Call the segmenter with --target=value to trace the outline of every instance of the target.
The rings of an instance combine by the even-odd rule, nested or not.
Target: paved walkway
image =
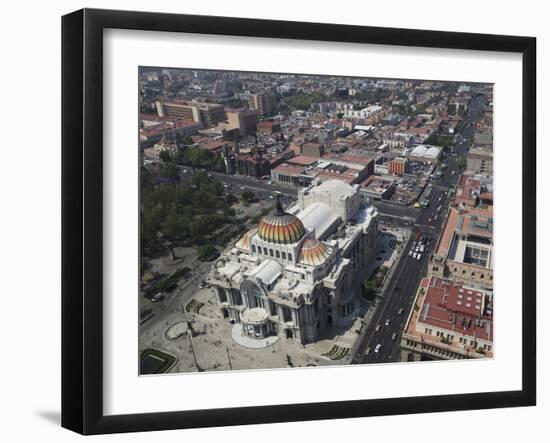
[[[231,336],[234,342],[243,347],[251,349],[261,349],[266,348],[272,345],[279,340],[279,336],[271,336],[261,339],[254,339],[244,335],[242,335],[242,324],[236,323],[231,330]]]

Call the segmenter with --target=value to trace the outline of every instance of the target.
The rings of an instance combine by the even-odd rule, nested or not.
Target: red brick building
[[[391,175],[402,176],[407,172],[407,159],[403,158],[395,158],[388,163],[388,171]]]

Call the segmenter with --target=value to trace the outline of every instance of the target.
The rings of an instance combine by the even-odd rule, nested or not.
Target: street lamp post
[[[192,354],[196,368],[197,368],[197,372],[204,372],[204,369],[201,368],[198,363],[195,352],[194,347],[192,340],[192,335],[190,330],[188,328],[188,336],[192,353]]]

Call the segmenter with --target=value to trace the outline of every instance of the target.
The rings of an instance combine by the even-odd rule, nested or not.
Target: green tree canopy
[[[242,195],[242,200],[248,203],[252,202],[253,201],[255,197],[255,193],[253,191],[249,190],[245,190]]]
[[[217,250],[214,245],[210,244],[207,244],[200,247],[199,246],[198,253],[198,258],[201,260],[207,259],[205,260],[214,259],[217,254]]]
[[[168,162],[172,161],[172,158],[170,154],[167,150],[162,150],[159,155],[160,160],[164,162]]]

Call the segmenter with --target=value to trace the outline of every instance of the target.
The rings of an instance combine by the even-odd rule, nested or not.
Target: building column
[[[292,320],[295,326],[299,326],[298,315],[297,310],[293,309],[291,311]]]
[[[234,304],[232,295],[232,291],[230,288],[224,289],[226,288],[222,288],[222,289],[225,293],[226,298],[227,302],[230,306],[233,306]]]
[[[227,297],[227,293],[226,293],[224,288],[219,286],[216,286],[215,288],[218,301],[219,304],[224,303],[222,300],[223,295],[226,295],[226,299]]]
[[[276,305],[277,314],[280,322],[284,322],[284,316],[283,309],[281,305]]]

